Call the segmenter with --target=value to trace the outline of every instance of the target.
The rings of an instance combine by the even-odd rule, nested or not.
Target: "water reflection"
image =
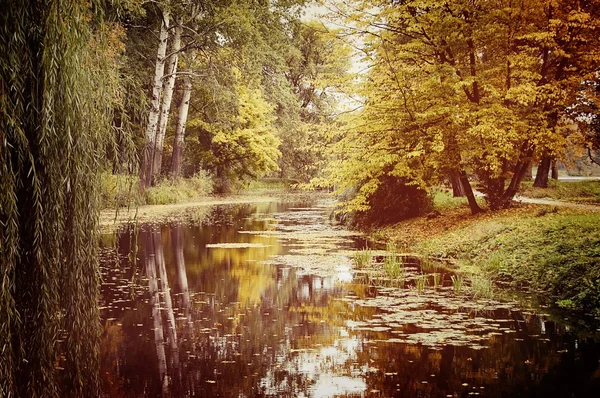
[[[242,396],[417,396],[422,397],[482,395],[489,396],[594,396],[600,389],[598,380],[600,351],[596,336],[572,332],[566,326],[508,303],[469,300],[454,295],[451,288],[430,289],[418,295],[414,289],[374,288],[354,277],[349,252],[365,243],[329,223],[325,206],[271,204],[263,205],[218,207],[194,224],[146,225],[103,237],[103,279],[101,306],[104,329],[102,347],[102,377],[104,394],[117,397]]]

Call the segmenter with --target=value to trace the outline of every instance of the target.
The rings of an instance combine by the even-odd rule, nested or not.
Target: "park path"
[[[571,202],[553,199],[537,198],[533,198],[522,196],[515,196],[514,201],[531,204],[546,205],[550,206],[563,207],[575,209],[595,212],[600,211],[600,205]]]

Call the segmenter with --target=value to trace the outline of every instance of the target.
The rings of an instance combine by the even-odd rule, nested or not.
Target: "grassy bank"
[[[533,187],[533,182],[529,181],[524,181],[519,194],[531,198],[544,198],[568,201],[581,203],[600,204],[600,181],[561,181],[549,180],[549,188],[537,188]]]
[[[138,176],[122,175],[114,175],[110,173],[104,173],[102,177],[101,200],[103,209],[112,209],[122,207],[141,205],[155,205],[179,203],[192,200],[196,198],[208,195],[212,192],[212,180],[205,174],[199,174],[189,178],[183,178],[175,181],[169,180],[164,180],[155,186],[147,188],[142,192],[138,189]]]
[[[520,290],[529,289],[540,292],[549,303],[573,310],[589,312],[600,316],[600,213],[584,213],[571,210],[559,210],[549,207],[525,205],[510,209],[471,216],[467,208],[458,201],[451,206],[439,207],[440,215],[432,218],[422,217],[406,221],[379,231],[377,235],[381,240],[393,241],[396,245],[425,256],[447,259],[454,263],[459,269],[472,275],[485,276],[498,284],[508,285]]]

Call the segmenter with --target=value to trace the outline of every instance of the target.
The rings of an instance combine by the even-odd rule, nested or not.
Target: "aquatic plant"
[[[451,278],[453,286],[454,293],[456,294],[460,294],[462,290],[464,283],[464,279],[462,276],[458,275],[452,275]]]
[[[479,297],[492,298],[493,296],[493,283],[491,280],[481,276],[474,275],[470,278],[471,286],[471,290],[475,298]]]
[[[403,267],[398,258],[395,254],[391,255],[387,255],[384,259],[383,267],[387,275],[393,278],[399,277],[404,271]]]
[[[426,259],[422,259],[420,263],[421,269],[424,272],[429,272],[433,269],[433,265],[431,261],[430,260],[425,258]]]
[[[397,248],[396,244],[392,241],[388,241],[386,244],[386,252],[387,250],[388,254],[393,254],[394,256],[397,252]]]
[[[361,250],[354,253],[353,260],[357,268],[364,268],[370,265],[372,261],[373,256],[371,250],[370,250],[366,248],[363,250]]]
[[[443,275],[439,273],[433,273],[433,285],[436,290],[437,288],[437,287],[441,285]]]
[[[428,275],[419,275],[416,280],[416,284],[417,292],[420,293],[424,291],[425,287],[427,287],[428,283]]]

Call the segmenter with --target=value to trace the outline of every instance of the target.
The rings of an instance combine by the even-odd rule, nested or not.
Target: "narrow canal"
[[[192,211],[184,221],[128,227],[102,237],[102,271],[101,314],[102,318],[101,375],[104,394],[116,397],[252,397],[261,396],[324,397],[358,396],[405,397],[529,396],[546,397],[600,397],[600,338],[595,328],[580,328],[515,302],[472,297],[466,290],[457,290],[449,275],[440,272],[436,278],[416,264],[407,263],[402,285],[374,282],[354,266],[354,254],[366,244],[362,238],[330,222],[331,202],[320,201],[312,203],[264,203],[253,205],[219,206]]]

